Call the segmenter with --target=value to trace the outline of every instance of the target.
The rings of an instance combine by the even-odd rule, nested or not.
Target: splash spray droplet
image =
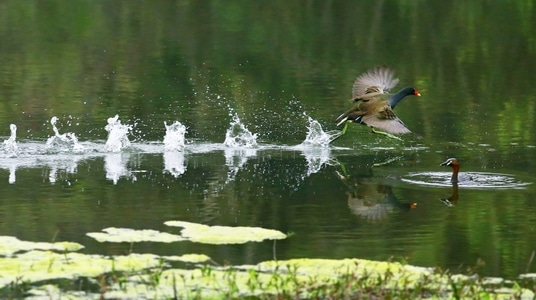
[[[11,134],[9,138],[3,142],[5,151],[11,156],[17,156],[18,152],[18,147],[16,141],[16,136],[17,126],[14,124],[10,124],[10,128]]]
[[[324,131],[320,123],[316,120],[315,120],[308,116],[308,121],[309,123],[307,128],[308,130],[305,140],[302,144],[305,145],[313,145],[327,147],[335,139],[341,135],[341,131],[336,130],[332,131],[327,131],[329,132]]]
[[[84,150],[84,147],[78,143],[78,139],[75,134],[71,132],[60,134],[58,129],[56,125],[58,119],[55,115],[50,121],[52,128],[54,132],[54,136],[49,137],[46,144],[49,149],[65,150],[67,146],[67,150],[71,150],[75,152],[80,152]]]
[[[116,115],[112,118],[107,118],[108,125],[105,126],[105,130],[109,132],[108,138],[106,142],[106,150],[112,152],[118,152],[122,149],[131,145],[130,140],[129,142],[128,135],[133,126],[128,125],[124,125],[119,121],[119,117],[120,116]]]
[[[166,131],[163,142],[165,151],[183,150],[185,143],[185,135],[187,130],[186,126],[177,121],[176,120],[173,124],[169,125],[164,121],[165,128],[166,126]]]
[[[257,146],[257,134],[252,134],[245,126],[240,120],[239,117],[235,114],[230,124],[230,128],[227,130],[224,145],[228,147],[239,148],[252,148]]]

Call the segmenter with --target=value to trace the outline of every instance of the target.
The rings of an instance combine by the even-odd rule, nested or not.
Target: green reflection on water
[[[489,3],[484,1],[422,2],[394,1],[323,2],[185,1],[133,2],[101,1],[23,1],[4,1],[0,7],[0,126],[7,136],[10,123],[17,123],[20,140],[41,141],[52,133],[47,121],[57,114],[61,132],[74,132],[81,141],[104,141],[106,119],[118,113],[125,124],[134,124],[133,142],[161,141],[165,129],[162,122],[178,120],[188,127],[188,140],[222,142],[231,118],[228,111],[232,109],[263,144],[294,145],[303,141],[307,130],[307,115],[320,122],[325,130],[335,129],[334,118],[345,110],[355,76],[376,65],[387,64],[396,70],[402,86],[415,85],[424,96],[403,102],[395,112],[416,135],[399,146],[368,135],[366,128],[355,128],[335,145],[352,148],[327,154],[349,160],[353,176],[361,176],[365,167],[393,156],[404,156],[400,163],[385,167],[380,177],[418,171],[431,171],[448,156],[457,156],[472,171],[490,171],[524,176],[534,173],[536,140],[534,114],[536,47],[534,5],[527,1]],[[393,183],[390,191],[400,200],[419,204],[411,215],[394,212],[385,224],[370,224],[351,214],[347,206],[346,188],[334,174],[338,166],[326,165],[317,173],[308,175],[303,152],[276,151],[250,158],[230,183],[225,184],[228,172],[223,154],[187,155],[188,171],[179,178],[162,175],[160,155],[129,155],[130,168],[146,168],[145,172],[113,184],[105,178],[103,156],[80,162],[75,173],[65,172],[54,185],[47,182],[48,165],[18,170],[16,184],[1,183],[2,232],[38,241],[49,240],[58,232],[79,241],[80,232],[96,231],[109,226],[137,228],[136,223],[161,231],[161,221],[181,217],[214,225],[268,225],[282,231],[300,231],[294,239],[282,243],[288,256],[369,256],[380,260],[394,254],[410,256],[422,265],[473,265],[477,257],[485,257],[487,273],[514,276],[525,268],[534,243],[533,186],[523,191],[462,191],[456,210],[445,211],[439,200],[451,192]],[[270,256],[260,245],[249,248],[224,247],[218,257],[257,261]],[[122,252],[122,247],[89,245],[91,251]],[[413,146],[427,149],[411,151],[400,149]],[[370,145],[391,147],[377,150]]]

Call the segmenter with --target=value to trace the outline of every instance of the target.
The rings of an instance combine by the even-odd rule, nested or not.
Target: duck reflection
[[[452,192],[450,197],[446,198],[442,198],[439,200],[449,207],[451,207],[457,204],[459,196],[458,189],[458,185],[457,183],[453,183],[452,186]]]
[[[410,203],[400,202],[392,192],[392,186],[381,182],[379,179],[372,177],[357,177],[352,180],[351,177],[336,170],[337,177],[348,187],[347,196],[347,204],[352,213],[370,222],[378,222],[384,219],[391,213],[396,210],[401,211],[409,211],[417,207],[417,203]]]

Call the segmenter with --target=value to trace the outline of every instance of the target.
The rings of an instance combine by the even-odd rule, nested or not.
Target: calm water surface
[[[536,244],[536,111],[536,23],[536,6],[517,3],[464,2],[412,3],[405,1],[314,2],[194,1],[74,1],[5,1],[0,4],[0,128],[4,141],[10,137],[9,124],[17,124],[17,152],[5,146],[0,152],[0,234],[32,241],[68,240],[82,243],[87,253],[118,254],[130,251],[130,245],[99,243],[85,235],[111,226],[178,232],[162,223],[172,219],[215,225],[261,226],[295,234],[277,244],[275,256],[280,259],[301,257],[395,259],[422,266],[437,266],[463,272],[476,265],[481,274],[514,277],[523,272],[536,272],[536,263],[528,264]],[[328,147],[303,145],[312,119],[318,121],[325,131],[335,130],[334,120],[347,106],[355,76],[381,63],[395,68],[403,86],[414,85],[424,96],[404,100],[395,111],[413,133],[398,141],[371,134],[366,127],[356,125]],[[448,157],[458,157],[463,171],[501,173],[530,184],[519,188],[459,188],[415,184],[402,179],[414,172],[449,172],[438,165]],[[172,244],[142,243],[133,246],[133,251],[163,254],[205,253],[218,262],[253,263],[274,258],[272,242],[219,246],[181,242]],[[105,148],[110,136],[106,129],[107,119],[116,115],[131,128],[126,136],[132,144],[115,151]],[[257,147],[225,147],[223,143],[236,115],[242,125],[257,136]],[[187,127],[185,149],[164,151],[165,125],[178,120]],[[72,133],[84,149],[73,149],[73,142],[46,144],[54,132],[50,120],[56,115],[59,134]]]

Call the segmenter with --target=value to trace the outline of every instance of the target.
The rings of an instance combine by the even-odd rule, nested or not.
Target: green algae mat
[[[294,259],[282,261],[267,261],[252,265],[219,266],[206,255],[199,253],[186,253],[174,256],[162,256],[151,254],[135,254],[107,256],[77,253],[85,246],[70,242],[49,243],[22,241],[10,236],[0,236],[0,298],[58,299],[213,299],[250,297],[257,298],[289,298],[298,299],[321,298],[360,298],[364,297],[417,298],[436,298],[531,299],[535,296],[531,290],[521,287],[518,283],[496,278],[480,278],[476,276],[455,275],[428,268],[406,265],[395,262],[381,262],[358,259]],[[142,242],[169,243],[186,241],[210,244],[232,244],[284,239],[288,236],[276,230],[254,227],[240,227],[212,226],[180,221],[167,221],[165,225],[182,227],[180,235],[152,230],[136,230],[128,228],[106,228],[99,232],[86,233],[101,243]],[[524,274],[519,281],[532,280],[532,274]],[[176,262],[181,262],[183,267],[178,268]]]

